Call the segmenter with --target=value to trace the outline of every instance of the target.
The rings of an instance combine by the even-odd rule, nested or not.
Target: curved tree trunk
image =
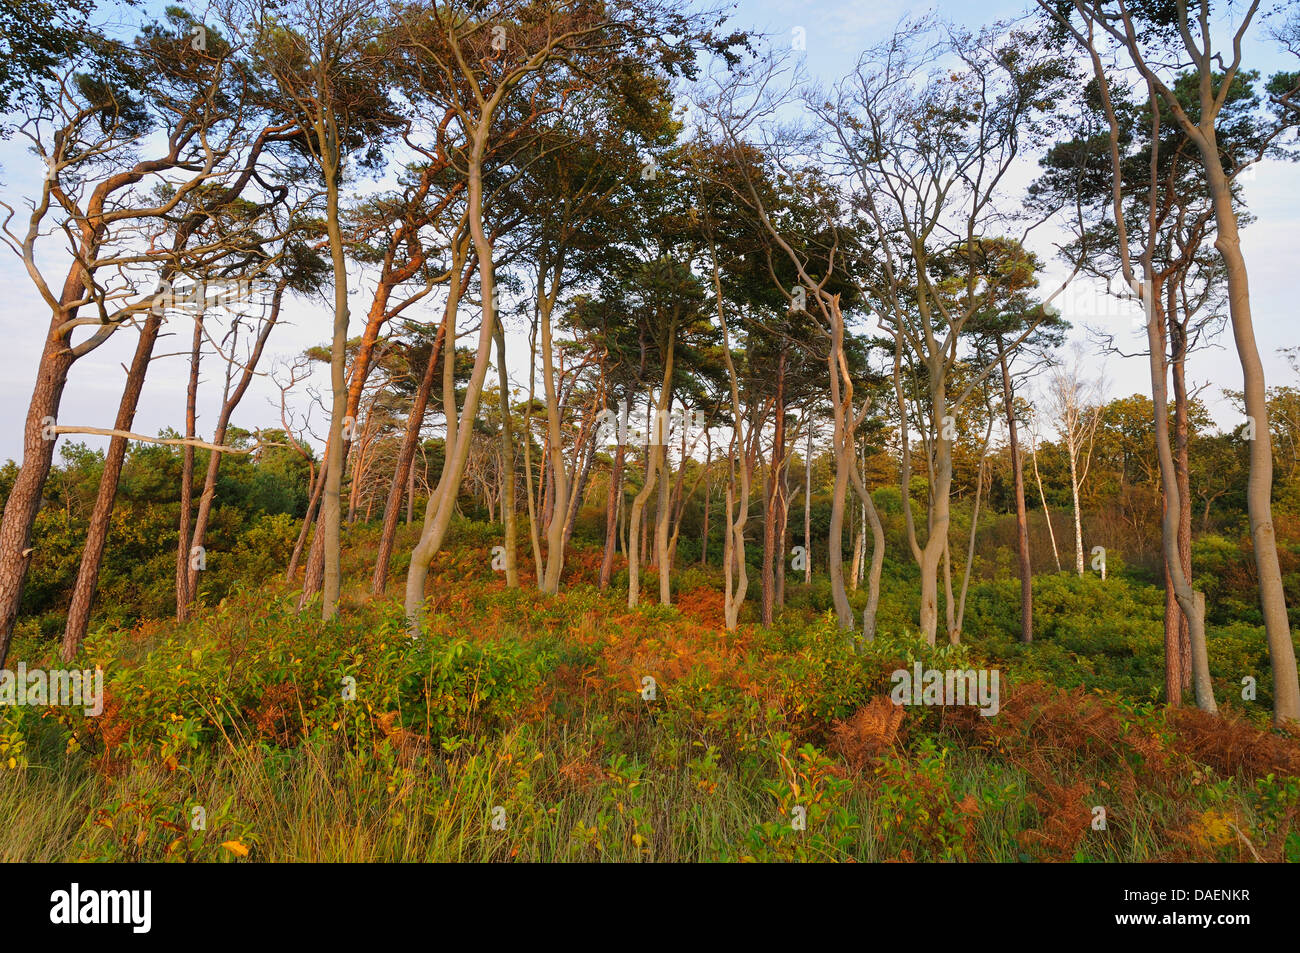
[[[594,432],[590,441],[586,441],[586,450],[582,459],[582,464],[577,476],[577,481],[573,491],[570,495],[570,500],[562,544],[566,553],[568,549],[576,526],[577,518],[584,499],[596,453]]]
[[[1063,571],[1053,526],[1037,461],[1036,438],[1032,428],[1030,429],[1032,458],[1037,485],[1040,493],[1040,499],[1058,574]]]
[[[444,396],[449,432],[454,431],[454,442],[449,435],[446,461],[437,486],[429,496],[420,537],[413,551],[406,581],[404,608],[412,634],[420,635],[426,582],[430,563],[441,547],[455,509],[456,497],[468,457],[473,427],[492,349],[492,336],[495,325],[496,291],[492,245],[483,226],[483,158],[486,146],[487,125],[480,123],[472,142],[468,180],[468,220],[479,272],[479,289],[484,304],[475,362],[466,389],[464,406],[458,424],[455,410],[454,379],[448,387],[446,381],[454,372],[454,360],[444,361]],[[454,355],[454,319],[448,316],[447,356]]]
[[[1231,186],[1223,172],[1217,143],[1212,135],[1199,143],[1214,206],[1217,230],[1216,243],[1225,265],[1234,340],[1243,372],[1243,389],[1246,414],[1255,422],[1255,439],[1251,442],[1247,497],[1261,603],[1273,671],[1274,691],[1274,721],[1278,724],[1300,721],[1300,688],[1271,511],[1273,457],[1264,373],[1254,333],[1247,268],[1240,246],[1236,213],[1232,206]]]
[[[317,469],[310,482],[310,494],[302,525],[286,571],[286,582],[292,583],[296,575],[307,540],[312,531],[323,490],[323,469]]]
[[[646,477],[644,485],[633,500],[629,514],[628,562],[629,578],[628,603],[629,608],[638,605],[640,592],[640,577],[642,525],[642,517],[650,495],[655,489],[659,468],[659,457],[663,449],[661,444],[649,444],[646,466]]]
[[[628,607],[634,607],[639,603],[642,525],[646,504],[659,479],[665,453],[666,434],[660,432],[653,421],[647,429],[647,460],[645,484],[634,499],[630,514]],[[670,321],[665,352],[664,369],[655,421],[666,421],[672,398],[675,341],[678,316],[675,311]],[[663,597],[663,584],[661,579],[661,600]]]
[[[539,590],[552,595],[558,594],[564,561],[563,537],[571,488],[570,475],[566,467],[561,429],[561,420],[564,409],[557,394],[552,341],[552,312],[555,299],[554,293],[539,303],[543,387],[547,414],[547,447],[546,458],[549,463],[549,481],[544,510],[546,525],[546,547],[544,575],[538,581]],[[559,278],[557,273],[552,286],[554,292],[558,294]]]

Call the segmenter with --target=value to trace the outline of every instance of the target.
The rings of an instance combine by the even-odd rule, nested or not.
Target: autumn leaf
[[[249,848],[236,840],[222,842],[220,846],[228,850],[237,857],[247,857],[249,853]]]

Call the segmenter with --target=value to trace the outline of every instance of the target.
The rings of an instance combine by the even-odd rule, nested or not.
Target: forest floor
[[[1030,649],[981,634],[975,611],[963,645],[932,649],[901,626],[885,626],[875,642],[856,647],[823,612],[791,607],[771,628],[749,623],[724,632],[721,595],[705,571],[681,573],[674,607],[626,607],[626,589],[596,589],[600,550],[578,545],[561,596],[545,598],[528,587],[508,590],[475,540],[460,540],[434,564],[426,634],[409,639],[398,604],[350,592],[337,619],[324,623],[281,583],[236,593],[182,625],[158,620],[92,634],[77,667],[105,669],[104,711],[96,718],[70,708],[0,707],[0,815],[16,819],[0,833],[2,860],[507,861],[916,860],[1205,861],[1300,860],[1300,739],[1269,730],[1260,715],[1226,705],[1224,718],[1164,707],[1132,687],[1158,669],[1100,657],[1128,653],[1098,636],[1097,658],[1053,644],[1052,628]],[[999,670],[998,712],[986,717],[973,705],[894,705],[891,672],[923,668]],[[8,665],[58,667],[51,642],[17,642]],[[367,581],[368,546],[346,552],[348,578]],[[1060,685],[1051,678],[1065,656],[1085,677]],[[1091,675],[1124,670],[1109,689]]]

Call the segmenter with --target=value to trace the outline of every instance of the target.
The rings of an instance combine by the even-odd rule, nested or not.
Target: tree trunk
[[[1179,605],[1188,622],[1192,652],[1194,690],[1198,707],[1209,712],[1217,711],[1209,674],[1204,625],[1204,596],[1192,588],[1190,577],[1184,574],[1177,543],[1181,504],[1170,440],[1167,389],[1166,344],[1161,309],[1156,301],[1148,301],[1148,318],[1147,323],[1150,371],[1153,400],[1154,432],[1162,485],[1166,502],[1162,518],[1162,548],[1167,572],[1172,582]],[[1153,287],[1148,266],[1146,287]]]
[[[385,505],[376,561],[371,583],[372,595],[382,595],[386,587],[400,511],[400,488],[404,481],[407,485],[406,500],[408,526],[412,521],[415,491],[415,473],[414,460],[447,330],[450,311],[461,296],[461,271],[465,257],[463,252],[459,255],[453,254],[447,304],[407,418],[396,465]],[[448,359],[454,363],[454,349],[448,349]]]
[[[110,441],[77,577],[70,603],[61,650],[62,661],[69,662],[77,655],[85,636],[105,549],[122,468],[129,442],[126,438],[114,436]],[[162,313],[150,313],[143,324],[135,353],[126,381],[114,427],[118,431],[130,431],[152,353],[163,319]]]
[[[469,164],[468,189],[468,214],[471,234],[479,268],[479,281],[484,310],[475,362],[466,390],[462,421],[456,428],[454,448],[450,449],[436,489],[430,494],[420,538],[413,550],[407,577],[404,605],[412,635],[420,635],[428,568],[434,556],[439,552],[455,509],[456,496],[468,457],[474,422],[490,356],[495,318],[496,298],[493,249],[483,228],[483,190],[482,173],[487,127],[480,124],[473,139]],[[456,417],[454,391],[443,395],[449,421]],[[454,354],[454,325],[449,319],[447,336],[449,357]],[[444,379],[448,376],[454,361],[444,361]]]
[[[582,464],[577,476],[576,484],[570,495],[570,501],[562,543],[563,550],[567,553],[589,482],[591,470],[596,455],[595,434],[592,433],[589,440],[580,434],[586,448],[582,458]]]
[[[628,608],[638,606],[640,590],[640,565],[642,560],[641,545],[645,537],[643,523],[646,504],[655,488],[665,451],[666,434],[659,433],[654,421],[666,421],[671,407],[676,329],[678,315],[674,312],[669,327],[665,352],[663,379],[659,396],[657,412],[647,428],[647,443],[646,482],[633,501],[630,515]],[[661,600],[663,596],[663,583],[661,579]]]
[[[981,454],[977,475],[977,484],[972,513],[972,519],[962,583],[957,608],[955,625],[949,635],[954,645],[959,642],[964,622],[964,614],[975,554],[978,525],[983,488],[984,473],[987,453],[992,433],[993,421],[992,407],[989,407],[989,424]]]
[[[36,380],[25,423],[22,466],[7,499],[0,527],[0,667],[5,662],[21,600],[23,586],[30,563],[32,529],[42,502],[42,492],[52,464],[56,437],[49,429],[58,414],[63,390],[74,358],[65,341],[56,334],[57,329],[70,315],[61,309],[52,316],[50,329],[38,368]]]
[[[623,476],[625,456],[625,445],[620,436],[617,444],[611,469],[609,491],[607,500],[605,549],[600,573],[599,588],[603,590],[608,587],[612,575],[617,539],[619,502],[623,492]]]
[[[1260,600],[1269,647],[1274,683],[1274,721],[1279,725],[1300,720],[1300,691],[1294,647],[1291,637],[1271,509],[1273,459],[1264,373],[1254,333],[1247,268],[1240,246],[1237,218],[1232,202],[1231,187],[1222,168],[1217,142],[1212,134],[1199,144],[1215,211],[1217,233],[1215,242],[1226,267],[1231,322],[1236,347],[1243,372],[1243,389],[1246,414],[1255,424],[1250,450],[1247,501],[1259,584]]]
[[[778,519],[776,534],[777,544],[777,553],[775,581],[775,602],[778,609],[784,608],[784,597],[787,565],[786,561],[789,552],[788,539],[788,523],[790,500],[788,481],[788,460],[783,455],[783,460],[780,472],[782,486],[777,515]]]
[[[366,380],[372,367],[374,350],[382,327],[388,317],[388,302],[398,277],[392,274],[385,274],[377,286],[353,362],[350,375],[344,370],[340,372],[346,382],[342,420],[347,424],[340,433],[342,451],[338,456],[339,500],[341,504],[341,485],[348,468],[348,461],[353,455],[354,436],[358,436],[358,462],[354,468],[353,479],[354,492],[361,476],[360,469],[364,463],[365,434],[356,435],[355,430]],[[322,536],[322,545],[318,546],[313,542],[305,575],[300,607],[305,605],[310,596],[321,589],[328,574],[325,564],[327,536]],[[326,474],[330,472],[330,448],[334,445],[332,441],[326,447]],[[331,355],[331,372],[333,376],[334,352],[332,348]],[[346,324],[343,329],[345,348],[346,344]],[[350,510],[348,522],[352,522]]]
[[[864,515],[853,533],[853,552],[850,576],[850,591],[856,592],[858,588],[858,582],[862,567],[864,554],[865,534],[866,528]]]
[[[806,586],[811,586],[813,554],[811,532],[811,484],[813,424],[810,410],[806,443],[805,462],[804,535],[805,558],[804,581]]]
[[[1024,480],[1023,463],[1019,448],[1018,425],[1014,407],[1014,395],[1003,342],[999,338],[998,345],[1001,355],[1001,369],[1005,410],[1008,427],[1009,449],[1012,464],[1017,526],[1017,549],[1018,565],[1021,587],[1021,630],[1020,641],[1026,644],[1032,642],[1032,574]]]
[[[745,556],[744,528],[748,517],[752,458],[742,439],[744,418],[741,405],[739,379],[732,354],[716,248],[711,247],[711,260],[715,300],[723,336],[722,354],[728,375],[733,420],[730,458],[725,496],[724,551],[724,623],[727,631],[734,632],[738,627],[740,612],[747,592],[748,580]],[[754,444],[754,425],[750,425],[750,443]]]
[[[292,584],[300,563],[303,550],[314,523],[324,486],[323,469],[318,469],[311,480],[309,501],[295,546],[290,558],[286,573],[286,582]]]
[[[646,465],[646,478],[642,488],[633,499],[629,515],[628,563],[629,576],[628,607],[634,607],[639,603],[640,585],[640,566],[642,561],[643,519],[645,507],[650,495],[654,491],[659,468],[658,456],[662,451],[662,446],[651,444],[649,450]]]
[[[855,463],[853,477],[855,488],[865,509],[873,540],[870,570],[868,576],[868,601],[864,613],[862,638],[864,642],[874,641],[881,585],[885,547],[885,539],[883,526],[873,500],[862,478],[857,472]]]
[[[552,310],[555,299],[554,294],[539,302],[539,309],[543,387],[547,418],[546,458],[549,463],[549,480],[543,511],[546,524],[546,548],[544,576],[538,580],[539,590],[551,595],[558,594],[564,562],[564,532],[571,488],[571,480],[565,463],[561,423],[563,411],[557,391],[552,338]],[[556,273],[552,289],[558,293],[559,277]],[[544,279],[539,275],[539,287],[544,286]]]
[[[193,488],[194,448],[192,444],[188,444],[183,448],[180,493],[180,507],[175,578],[176,604],[176,618],[179,623],[186,620],[191,599],[189,566],[192,559],[190,545]],[[204,314],[195,314],[190,357],[190,370],[187,389],[186,410],[186,439],[193,440],[196,436],[196,409]]]
[[[658,496],[657,501],[654,545],[659,581],[659,604],[664,605],[671,605],[671,593],[669,549],[670,491],[671,467],[668,444],[667,426],[665,421],[661,427],[662,432],[659,439],[664,443],[659,455],[661,471],[658,482]]]
[[[1085,571],[1081,523],[1081,513],[1079,487],[1079,480],[1077,474],[1077,449],[1071,436],[1067,442],[1069,461],[1075,534],[1076,568],[1077,574],[1082,577]]]
[[[227,389],[214,431],[213,444],[224,445],[230,420],[250,385],[270,334],[278,319],[287,281],[282,281],[276,288],[271,303],[270,313],[260,329],[239,381],[233,391],[229,390],[229,371],[227,375]],[[203,546],[212,506],[215,496],[216,481],[222,455],[212,450],[209,457],[188,551],[197,546]],[[192,561],[188,563],[187,598],[192,601],[197,590],[197,570]]]
[[[1166,307],[1174,401],[1174,468],[1179,489],[1178,540],[1179,557],[1185,578],[1192,580],[1191,549],[1191,500],[1189,458],[1189,419],[1185,369],[1187,354],[1187,338],[1181,323],[1176,319],[1177,297],[1175,283],[1170,281]],[[1189,626],[1174,596],[1171,578],[1166,570],[1166,687],[1170,705],[1181,705],[1183,692],[1193,686],[1192,655]],[[1170,676],[1176,676],[1180,682],[1177,693],[1170,691]],[[1174,664],[1170,663],[1171,653]]]
[[[409,527],[413,521],[415,493],[416,489],[415,480],[415,471],[413,459],[407,462],[406,509],[406,523]],[[387,563],[385,562],[382,576],[377,563],[375,579],[378,583],[381,592],[387,576]],[[388,550],[391,555],[392,542],[390,538]]]
[[[317,531],[323,545],[322,618],[328,620],[336,616],[341,589],[341,489],[346,451],[344,445],[348,398],[345,365],[349,312],[345,250],[339,215],[339,157],[336,137],[332,133],[327,137],[334,152],[332,159],[324,162],[327,196],[326,225],[333,269],[334,307],[330,365],[332,401],[325,467],[325,480]]]
[[[706,432],[705,492],[701,537],[701,551],[700,566],[707,566],[711,493],[711,486],[709,478],[709,474],[711,463],[711,440]]]
[[[326,539],[323,529],[322,517],[324,509],[326,467],[331,451],[327,443],[321,473],[320,500],[317,507],[315,526],[307,552],[307,558],[303,572],[303,582],[298,604],[299,611],[305,608],[313,595],[322,591],[325,577],[325,547]]]
[[[781,470],[784,451],[785,416],[784,398],[785,356],[784,349],[778,356],[774,407],[775,421],[771,459],[769,464],[764,507],[764,529],[761,577],[762,599],[762,621],[764,625],[773,625],[775,601],[775,563],[777,556],[777,516],[783,485]]]
[[[1062,571],[1062,567],[1053,527],[1037,461],[1036,440],[1033,430],[1031,428],[1031,451],[1036,480],[1039,492],[1054,558],[1058,573]]]
[[[828,566],[831,579],[833,603],[840,629],[852,630],[855,624],[844,581],[842,552],[843,520],[848,486],[852,473],[856,471],[856,441],[854,435],[854,412],[851,380],[840,374],[843,355],[844,323],[837,299],[833,299],[831,309],[831,344],[827,359],[831,384],[831,403],[833,415],[833,445],[835,457],[835,471],[828,538]]]
[[[512,427],[508,377],[506,365],[504,330],[498,315],[495,332],[498,358],[498,369],[500,393],[500,408],[502,419],[500,435],[502,459],[502,496],[501,501],[503,514],[506,582],[508,588],[518,588],[519,582],[517,563],[517,515],[515,503],[515,488],[514,441]]]
[[[942,354],[928,358],[930,417],[936,430],[933,453],[931,499],[927,523],[928,534],[924,548],[918,542],[911,506],[911,455],[907,405],[902,385],[902,350],[904,345],[900,334],[896,332],[893,379],[900,422],[900,438],[902,461],[900,475],[903,509],[909,544],[920,572],[919,627],[928,644],[934,647],[938,621],[938,585],[939,565],[946,549],[950,523],[952,470],[952,441],[947,435],[947,400]]]

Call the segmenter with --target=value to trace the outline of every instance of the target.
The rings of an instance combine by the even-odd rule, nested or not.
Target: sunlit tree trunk
[[[666,447],[664,441],[667,436],[659,432],[656,421],[666,421],[671,407],[676,328],[678,316],[674,312],[668,332],[663,378],[656,412],[651,418],[647,431],[646,481],[633,501],[629,515],[630,525],[628,556],[629,579],[628,606],[635,607],[639,601],[645,507],[661,476]],[[663,595],[663,587],[661,582],[661,599]]]
[[[177,621],[185,621],[192,596],[189,585],[190,540],[193,493],[194,446],[187,443],[182,452],[179,525],[175,574],[176,610]],[[199,377],[204,314],[200,312],[194,316],[186,406],[186,438],[193,441],[196,437],[196,406]]]
[[[448,429],[454,431],[454,441],[449,434],[446,461],[436,488],[430,493],[420,538],[413,550],[406,582],[404,606],[412,634],[418,635],[421,628],[428,570],[433,557],[440,551],[455,508],[455,500],[468,457],[475,417],[491,354],[496,316],[496,289],[492,246],[483,227],[483,162],[487,144],[488,127],[486,122],[479,125],[472,139],[468,164],[468,220],[479,271],[479,286],[483,304],[483,312],[475,361],[466,390],[459,424],[453,427],[452,420],[456,418],[453,380],[454,360],[444,361],[444,404],[447,409]],[[449,318],[446,348],[449,358],[454,354],[454,325]]]
[[[84,639],[107,541],[116,495],[129,442],[125,437],[115,436],[110,440],[77,576],[70,602],[61,649],[61,658],[68,663],[76,656]],[[113,429],[130,432],[152,353],[163,319],[161,312],[149,314],[142,327]]]

